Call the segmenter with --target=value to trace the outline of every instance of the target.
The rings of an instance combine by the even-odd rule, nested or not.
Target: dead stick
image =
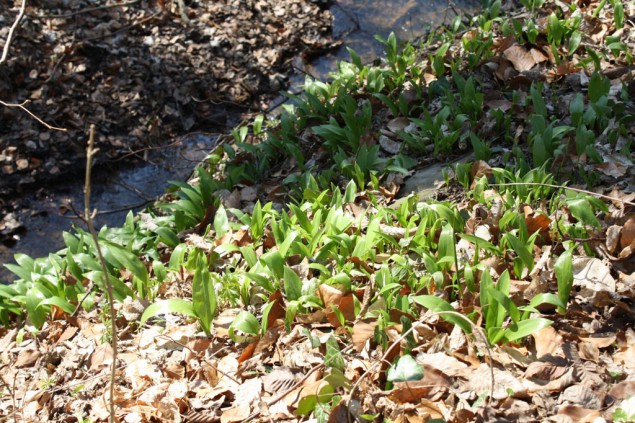
[[[109,400],[110,412],[110,423],[116,423],[115,411],[116,413],[114,398],[114,387],[116,375],[117,345],[117,337],[116,314],[114,303],[113,287],[110,281],[108,270],[106,264],[99,242],[98,235],[94,227],[93,216],[90,209],[91,177],[92,160],[94,156],[99,150],[94,148],[95,128],[95,124],[90,124],[89,143],[87,149],[86,167],[84,197],[85,197],[85,208],[84,213],[87,225],[95,244],[104,277],[104,284],[109,303],[111,326],[111,345],[113,357],[112,358],[110,384],[110,396]]]

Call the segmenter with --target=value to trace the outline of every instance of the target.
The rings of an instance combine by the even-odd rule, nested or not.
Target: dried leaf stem
[[[99,243],[98,236],[94,226],[93,218],[97,211],[91,212],[90,208],[91,178],[92,159],[99,150],[94,148],[95,129],[95,125],[91,123],[89,131],[89,143],[87,149],[85,183],[84,193],[85,205],[84,216],[89,230],[94,241],[103,273],[105,289],[108,299],[110,312],[111,330],[111,338],[112,358],[110,384],[110,396],[109,400],[110,412],[110,423],[115,423],[116,420],[115,415],[114,388],[116,373],[117,347],[117,337],[116,314],[114,306],[114,300],[113,287],[110,281],[109,275],[104,257]]]

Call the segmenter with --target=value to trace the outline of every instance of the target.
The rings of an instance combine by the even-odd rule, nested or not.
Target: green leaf
[[[148,284],[148,273],[145,266],[134,253],[112,242],[104,240],[99,240],[102,247],[104,257],[108,263],[120,269],[124,268],[130,271],[135,276],[141,280],[144,284]]]
[[[281,279],[284,275],[284,258],[279,251],[272,251],[262,255],[260,259],[268,268],[272,271],[276,278]]]
[[[255,251],[252,245],[247,245],[240,247],[239,250],[250,268],[252,268],[258,263],[258,259],[256,255]]]
[[[554,266],[554,268],[557,280],[558,290],[558,298],[565,306],[568,302],[573,283],[572,250],[567,250],[558,258]],[[563,315],[566,307],[559,307],[559,312]]]
[[[532,252],[525,243],[521,242],[517,237],[510,233],[509,233],[504,236],[507,241],[508,241],[512,248],[520,258],[525,266],[530,273],[534,266],[534,260]],[[516,275],[519,277],[521,275]]]
[[[221,237],[225,234],[230,230],[228,217],[225,209],[222,204],[218,208],[215,214],[214,221],[214,228],[216,237]]]
[[[550,320],[543,318],[534,318],[522,321],[518,323],[516,328],[509,328],[505,330],[504,342],[512,342],[530,335],[546,327],[547,327],[554,323]]]
[[[361,70],[363,69],[363,65],[360,57],[358,53],[356,52],[351,48],[347,46],[346,48],[351,58],[352,63],[359,69],[357,70]]]
[[[239,335],[235,332],[238,330],[248,335],[258,336],[260,329],[260,325],[256,317],[251,313],[247,311],[241,311],[236,317],[230,326],[228,332],[229,336],[234,342],[241,343],[249,340],[251,337]]]
[[[343,358],[337,342],[334,336],[330,336],[326,342],[326,352],[324,362],[325,366],[343,371],[346,367],[346,364]]]
[[[196,314],[194,311],[192,303],[186,300],[173,298],[174,299],[168,299],[160,300],[151,305],[146,309],[141,317],[140,322],[143,325],[148,319],[161,314],[177,313],[196,318]]]
[[[179,244],[173,250],[169,261],[168,268],[175,271],[180,271],[182,266],[184,265],[185,260],[185,256],[187,252],[188,248],[188,244]]]
[[[413,301],[425,307],[434,312],[448,311],[455,312],[457,311],[446,301],[441,298],[431,295],[412,296]],[[462,318],[456,315],[440,313],[440,316],[445,320],[460,327],[465,333],[472,333],[472,328],[466,317]]]
[[[315,410],[318,403],[325,403],[332,400],[334,389],[329,383],[321,384],[319,391],[317,393],[308,395],[301,399],[298,403],[298,407],[296,411],[298,415],[303,416],[309,415],[311,413]]]
[[[176,234],[172,229],[164,227],[158,227],[155,231],[159,237],[160,240],[170,247],[174,248],[179,245],[180,241]]]
[[[400,357],[396,364],[390,367],[387,373],[387,380],[391,382],[397,382],[418,381],[422,379],[424,375],[424,367],[421,365],[413,358],[409,355],[405,355]]]
[[[450,224],[444,224],[439,238],[438,251],[438,259],[437,264],[441,264],[440,262],[443,258],[448,260],[443,262],[447,264],[441,268],[449,269],[456,260],[456,255],[454,230]]]
[[[39,307],[50,305],[55,305],[61,309],[65,312],[69,314],[73,313],[76,308],[63,298],[59,297],[51,297],[43,300],[38,304],[38,308]]]
[[[595,215],[594,210],[587,199],[583,198],[573,198],[571,199],[567,199],[566,202],[570,210],[572,215],[581,222],[586,225],[592,225],[590,226],[600,227],[600,223]]]
[[[302,282],[300,278],[294,270],[287,266],[284,266],[284,289],[287,299],[291,301],[299,299],[302,295]]]
[[[570,55],[572,54],[577,50],[581,43],[582,37],[582,33],[578,30],[574,30],[569,39],[568,48],[568,52]]]
[[[194,311],[199,319],[205,333],[209,335],[211,331],[211,325],[216,313],[217,305],[216,293],[212,282],[206,259],[203,255],[199,255],[197,261],[197,266],[192,285],[192,306]]]

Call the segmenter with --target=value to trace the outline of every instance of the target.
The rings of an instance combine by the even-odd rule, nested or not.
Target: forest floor
[[[385,40],[387,52],[382,66],[364,66],[354,54],[331,84],[308,83],[304,94],[276,120],[257,118],[225,135],[189,184],[181,183],[156,206],[99,235],[116,296],[118,349],[110,348],[113,337],[95,245],[82,231],[66,236],[67,250],[36,260],[20,255],[12,269],[20,279],[0,292],[1,413],[9,421],[108,421],[110,367],[117,353],[114,398],[117,419],[123,422],[168,421],[455,422],[488,421],[616,422],[635,421],[635,170],[632,152],[635,135],[635,5],[618,2],[496,1],[481,17],[460,19],[436,30],[418,46],[399,49],[393,37]],[[402,192],[423,168],[436,162],[448,163],[471,152],[474,161],[438,169],[433,199]],[[241,87],[227,83],[227,96],[241,96]],[[171,123],[173,107],[155,112]],[[210,97],[188,92],[173,99]],[[190,99],[190,113],[205,105]],[[122,53],[114,63],[135,60]],[[99,63],[108,81],[108,62]],[[192,12],[192,22],[205,16]]]
[[[296,63],[339,46],[330,38],[332,19],[330,12],[314,3],[305,1],[254,2],[236,1],[208,2],[204,1],[190,2],[186,13],[193,17],[184,23],[175,2],[138,0],[121,2],[115,7],[103,7],[89,1],[29,2],[23,21],[12,43],[7,60],[0,68],[0,100],[14,104],[29,103],[25,106],[44,122],[60,130],[49,129],[16,107],[0,107],[0,232],[0,242],[7,242],[24,231],[19,211],[31,207],[20,193],[37,190],[43,196],[56,180],[61,183],[82,174],[88,125],[97,124],[98,165],[116,168],[142,162],[151,151],[178,147],[182,134],[203,133],[211,137],[228,131],[246,117],[266,110],[286,85]],[[0,39],[6,39],[12,22],[12,0],[0,0]]]

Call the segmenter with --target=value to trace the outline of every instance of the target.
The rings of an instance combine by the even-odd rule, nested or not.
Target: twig
[[[67,129],[53,126],[48,124],[41,119],[25,107],[23,107],[31,101],[27,100],[19,104],[17,103],[8,103],[0,100],[0,105],[7,107],[15,107],[19,108],[28,114],[40,123],[45,126],[49,129],[54,130],[65,132],[67,131]]]
[[[26,0],[22,0],[22,4],[19,12],[14,22],[9,31],[5,45],[3,49],[2,57],[0,59],[0,64],[6,61],[8,53],[12,40],[14,32],[24,15],[26,7]]]
[[[617,202],[620,202],[627,205],[635,206],[635,203],[610,196],[598,193],[593,192],[588,190],[579,189],[566,186],[557,185],[553,184],[524,182],[520,182],[516,183],[504,183],[488,184],[491,186],[519,186],[523,185],[528,186],[539,186],[552,188],[557,189],[561,189],[570,190],[576,192],[583,193],[595,196],[601,198]]]
[[[45,19],[67,19],[81,14],[88,13],[100,10],[117,7],[123,7],[133,5],[140,2],[140,0],[133,0],[128,2],[111,4],[88,8],[67,14],[57,15],[33,15],[32,18]]]
[[[84,196],[85,198],[85,207],[84,216],[90,232],[94,241],[101,265],[104,278],[104,282],[109,303],[111,326],[111,345],[113,357],[112,358],[110,382],[110,396],[109,400],[110,410],[110,423],[115,423],[116,419],[115,413],[114,388],[116,373],[117,347],[117,337],[116,314],[114,303],[114,298],[113,289],[106,264],[99,242],[98,235],[94,227],[93,218],[90,208],[91,178],[92,159],[99,150],[94,148],[95,129],[95,125],[91,123],[89,133],[89,143],[87,148],[86,167]]]

